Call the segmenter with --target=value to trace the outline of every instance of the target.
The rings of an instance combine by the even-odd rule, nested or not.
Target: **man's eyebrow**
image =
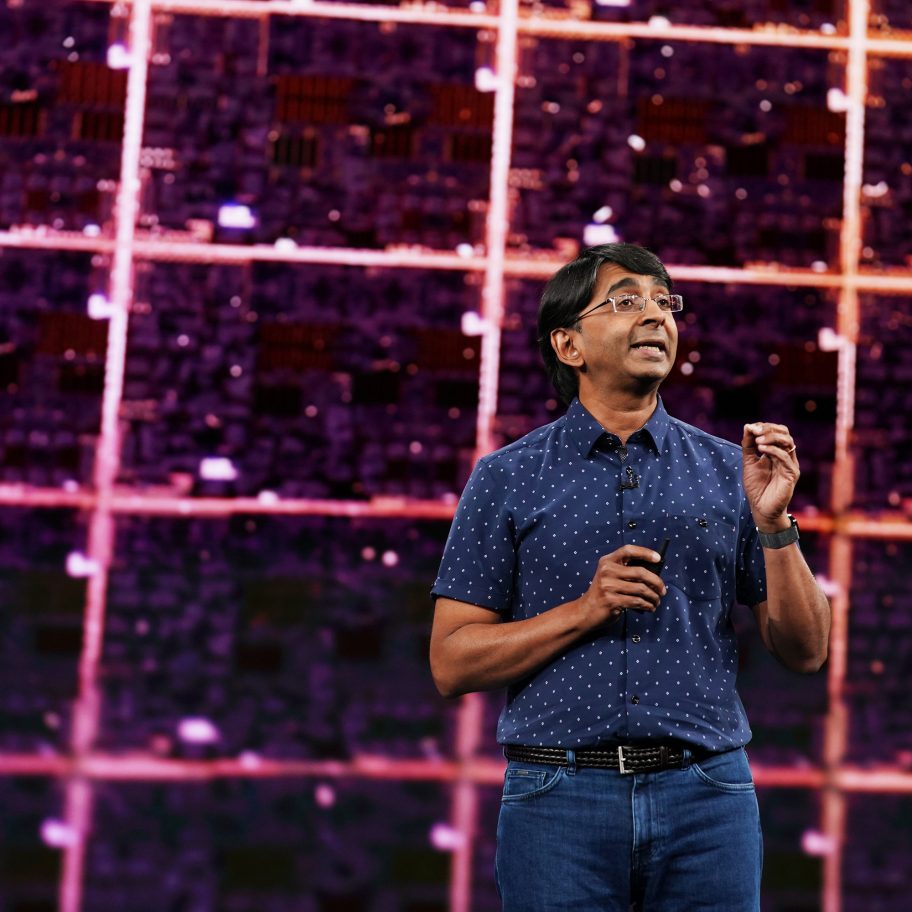
[[[638,280],[629,276],[621,279],[608,289],[605,296],[611,296],[613,292],[622,288],[631,287],[638,289],[639,285]],[[660,280],[654,277],[648,277],[653,279],[653,287],[666,288],[665,284]]]

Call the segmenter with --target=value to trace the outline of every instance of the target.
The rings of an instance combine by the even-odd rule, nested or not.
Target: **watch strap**
[[[758,530],[759,539],[762,547],[770,549],[779,549],[799,541],[799,530],[797,520],[792,514],[787,514],[791,524],[788,528],[772,533],[766,533]]]

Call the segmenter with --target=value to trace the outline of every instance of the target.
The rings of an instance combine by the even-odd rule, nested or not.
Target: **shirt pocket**
[[[661,576],[667,586],[678,588],[694,600],[716,600],[722,597],[723,581],[733,564],[735,554],[736,530],[734,526],[705,516],[695,515],[678,515],[657,521],[656,530],[658,537],[655,546],[661,546],[663,538],[669,538],[669,543]]]

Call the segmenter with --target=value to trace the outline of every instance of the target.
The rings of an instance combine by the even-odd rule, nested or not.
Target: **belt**
[[[680,768],[686,766],[684,748],[681,744],[660,744],[643,746],[615,745],[599,749],[582,749],[574,752],[576,766],[618,770],[622,774]],[[533,747],[518,745],[508,745],[503,749],[507,760],[568,766],[567,750],[559,748]],[[701,749],[690,749],[690,758],[698,760],[710,753]]]

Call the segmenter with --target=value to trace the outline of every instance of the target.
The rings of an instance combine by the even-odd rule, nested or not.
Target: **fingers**
[[[747,452],[778,458],[782,455],[786,457],[786,464],[797,461],[796,452],[797,446],[786,425],[762,422],[744,425],[744,434],[742,440],[742,448]]]

